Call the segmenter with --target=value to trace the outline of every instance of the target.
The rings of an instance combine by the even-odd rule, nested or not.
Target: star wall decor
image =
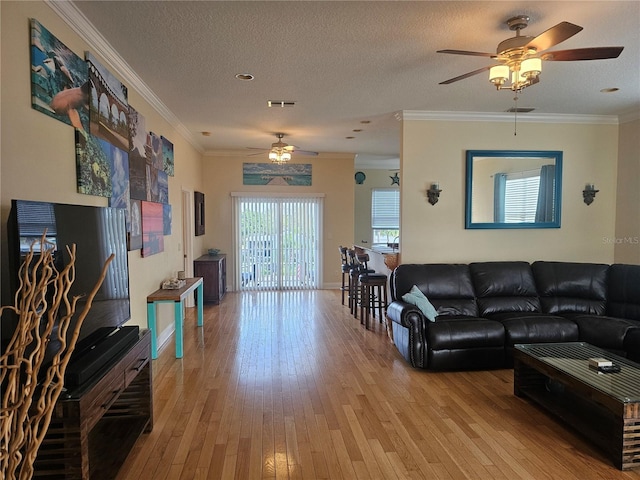
[[[400,179],[397,172],[392,176],[390,176],[390,177],[392,181],[391,185],[395,185],[394,184],[400,185],[399,184]]]

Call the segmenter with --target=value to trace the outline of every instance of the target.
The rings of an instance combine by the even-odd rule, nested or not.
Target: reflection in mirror
[[[469,150],[467,154],[466,204],[465,227],[471,229],[530,228],[560,228],[562,151],[503,151]]]

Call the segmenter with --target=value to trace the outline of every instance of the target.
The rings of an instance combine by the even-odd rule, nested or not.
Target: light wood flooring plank
[[[206,305],[203,328],[196,325],[194,308],[187,309],[184,331],[184,358],[176,360],[173,339],[163,346],[153,365],[154,389],[154,431],[140,437],[122,468],[117,480],[233,479],[238,480],[278,479],[331,480],[376,479],[437,479],[458,480],[481,479],[640,480],[640,469],[621,472],[587,440],[528,401],[513,395],[513,371],[432,372],[412,369],[389,341],[383,326],[376,320],[368,331],[341,304],[339,291],[229,293],[219,306]]]

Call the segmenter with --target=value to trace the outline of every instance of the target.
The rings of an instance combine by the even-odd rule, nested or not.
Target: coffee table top
[[[613,354],[607,351],[584,342],[570,342],[566,343],[520,344],[515,345],[515,349],[546,364],[551,366],[605,394],[609,395],[624,403],[640,401],[640,365],[624,358]],[[603,373],[589,367],[588,360],[595,357],[610,360],[621,367],[620,373]]]

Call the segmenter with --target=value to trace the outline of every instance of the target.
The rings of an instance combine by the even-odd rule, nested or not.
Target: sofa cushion
[[[543,312],[552,314],[579,313],[599,315],[604,315],[606,310],[607,280],[608,265],[591,263],[556,262],[542,261],[532,263],[532,269]]]
[[[573,315],[569,318],[578,325],[579,330],[580,340],[589,343],[596,345],[601,348],[618,351],[624,351],[625,347],[624,343],[627,333],[631,330],[640,328],[640,322],[598,315]]]
[[[614,264],[609,267],[607,314],[609,316],[636,320],[640,320],[640,265],[636,265]]]
[[[624,344],[624,349],[626,353],[628,359],[640,363],[640,328],[633,328],[628,331],[625,337]]]
[[[391,276],[390,285],[392,300],[397,300],[410,291],[415,284],[435,307],[439,315],[457,315],[475,317],[479,316],[468,266],[463,264],[401,264],[393,272]]]
[[[477,302],[480,315],[484,317],[493,314],[503,312],[540,312],[541,310],[533,276],[530,266],[527,262],[476,262],[469,265],[472,279],[477,298]]]
[[[500,318],[500,322],[503,324],[505,331],[505,345],[511,347],[516,344],[523,343],[541,343],[564,342],[579,341],[579,330],[576,323],[563,317],[547,315],[530,315],[532,314],[519,315],[515,313],[509,317]]]
[[[479,318],[462,318],[448,319],[445,317],[438,317],[437,321],[428,325],[427,338],[427,342],[431,350],[459,349],[504,346],[505,336],[505,330],[502,324],[498,321]]]

